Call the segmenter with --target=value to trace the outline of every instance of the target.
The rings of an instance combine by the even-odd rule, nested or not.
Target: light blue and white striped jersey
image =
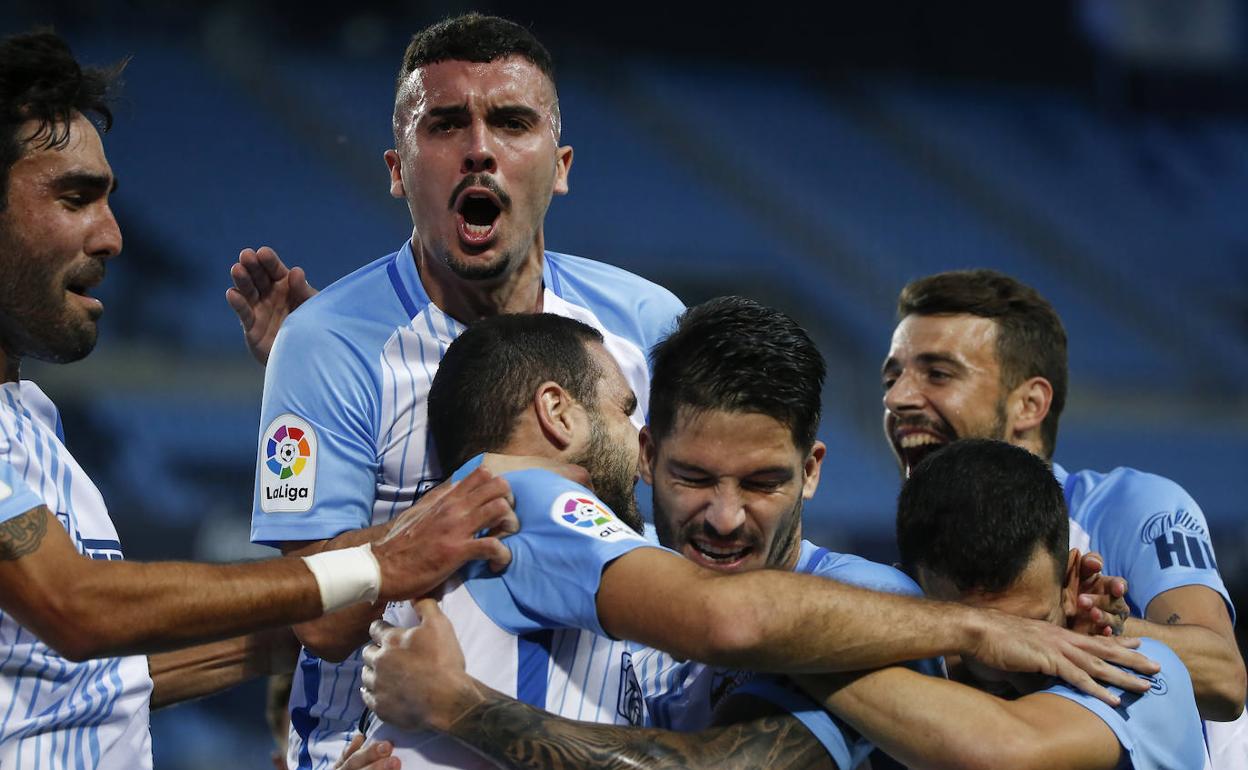
[[[1236,612],[1218,570],[1207,523],[1199,506],[1181,486],[1166,478],[1122,466],[1106,474],[1087,470],[1071,473],[1054,463],[1054,474],[1062,485],[1071,518],[1071,548],[1096,551],[1104,557],[1104,573],[1126,577],[1128,587],[1126,598],[1134,615],[1143,618],[1151,600],[1170,589],[1192,585],[1205,586],[1223,597],[1233,622]],[[1248,711],[1232,722],[1205,722],[1206,738],[1214,770],[1248,770]]]
[[[426,396],[442,355],[464,327],[433,304],[422,286],[409,242],[395,253],[367,265],[326,288],[287,319],[275,343],[266,372],[251,539],[268,544],[325,539],[349,530],[384,522],[410,505],[443,477],[427,437]],[[668,291],[616,267],[546,251],[543,269],[543,310],[582,321],[598,329],[639,400],[638,427],[647,409],[649,378],[647,352],[671,327],[684,306]],[[359,652],[337,666],[302,653],[291,697],[290,767],[319,768],[332,766],[364,710],[359,695]]]
[[[76,664],[60,656],[4,612],[0,612],[0,768],[142,769],[152,767],[148,709],[152,685],[145,656],[101,659]],[[79,552],[94,559],[121,560],[121,545],[100,493],[64,446],[59,414],[51,401],[32,381],[0,384],[0,524],[45,504],[63,525]]]
[[[713,667],[694,662],[674,663],[663,653],[653,651],[646,656],[638,655],[636,664],[652,726],[687,732],[703,730],[711,725],[714,711],[723,700],[731,695],[747,695],[767,701],[798,718],[823,745],[839,768],[855,768],[872,752],[873,746],[853,729],[825,710],[782,676]],[[897,569],[852,555],[835,553],[803,540],[795,571],[824,577],[871,590],[913,596],[923,596],[917,584]],[[937,659],[907,664],[926,675],[943,676],[943,666]]]
[[[1136,770],[1202,770],[1208,761],[1190,676],[1184,665],[1169,647],[1153,639],[1143,638],[1137,651],[1160,664],[1160,673],[1149,677],[1152,687],[1145,694],[1127,693],[1116,687],[1108,688],[1122,700],[1116,709],[1062,681],[1042,691],[1068,699],[1080,704],[1101,718],[1114,733],[1123,749],[1121,768]]]
[[[636,548],[658,548],[620,522],[589,490],[544,469],[504,473],[512,489],[520,532],[505,539],[513,560],[503,574],[493,574],[483,562],[467,565],[449,586],[439,604],[456,629],[464,654],[468,673],[486,685],[529,704],[564,717],[597,723],[642,725],[645,721],[644,706],[632,661],[634,645],[608,637],[597,620],[596,598],[603,569],[613,560]],[[497,766],[444,735],[433,732],[409,733],[374,720],[369,729],[369,738],[392,741],[403,768],[492,768]],[[385,618],[403,628],[419,624],[409,602],[391,604]]]

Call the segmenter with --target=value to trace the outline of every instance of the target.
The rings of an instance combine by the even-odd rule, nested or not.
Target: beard
[[[6,353],[14,357],[31,357],[53,363],[68,363],[85,357],[95,346],[98,332],[95,318],[76,311],[67,300],[64,277],[56,274],[51,268],[57,261],[49,255],[44,255],[13,238],[8,227],[0,225],[0,273],[5,277],[0,283],[0,341]],[[84,272],[98,268],[94,264],[77,272]],[[103,273],[102,262],[97,270]]]
[[[635,494],[636,456],[625,448],[613,443],[598,417],[593,415],[589,443],[583,456],[575,459],[573,463],[582,466],[588,472],[596,495],[625,524],[639,534],[644,534],[644,521],[637,506]]]

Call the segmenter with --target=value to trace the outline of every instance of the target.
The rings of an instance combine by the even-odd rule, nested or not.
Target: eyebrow
[[[92,172],[80,171],[72,171],[56,178],[52,185],[60,190],[73,189],[80,189],[99,194],[116,192],[119,186],[118,180],[114,176]]]
[[[487,116],[493,120],[505,119],[514,117],[525,119],[531,122],[537,122],[541,116],[538,111],[530,107],[523,105],[507,105],[493,108],[487,112]]]
[[[930,366],[936,364],[946,364],[964,373],[966,366],[950,353],[938,352],[918,354],[915,358],[916,362],[924,366]],[[888,357],[881,368],[881,375],[904,367],[895,357]]]

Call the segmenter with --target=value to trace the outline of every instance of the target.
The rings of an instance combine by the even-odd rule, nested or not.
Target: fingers
[[[1104,565],[1104,561],[1100,554],[1093,552],[1089,552],[1082,555],[1080,562],[1080,577],[1085,580],[1093,577],[1102,571]]]
[[[245,329],[250,329],[255,323],[254,313],[252,311],[251,306],[241,291],[234,286],[226,290],[226,299],[227,303],[237,316]]]
[[[426,597],[417,600],[412,603],[413,608],[418,617],[422,625],[433,623],[442,622],[446,620],[445,616],[442,612],[438,603],[435,599]]]
[[[311,286],[308,281],[304,270],[300,267],[295,267],[290,269],[289,274],[289,287],[292,300],[292,305],[297,306],[318,293],[318,290]]]
[[[369,634],[375,644],[379,645],[384,645],[394,634],[399,632],[399,629],[382,619],[379,619],[372,622],[369,628]]]
[[[1092,678],[1084,668],[1068,660],[1059,661],[1057,675],[1073,687],[1113,707],[1118,707],[1120,699]]]
[[[475,560],[483,560],[488,561],[490,569],[496,573],[501,572],[511,563],[511,550],[498,539],[493,537],[484,537],[476,540],[473,545],[474,553],[470,559]]]
[[[1098,637],[1084,637],[1085,642],[1080,646],[1088,653],[1102,659],[1107,662],[1128,668],[1143,674],[1152,675],[1160,672],[1160,666],[1154,661],[1132,649],[1132,647],[1138,647],[1138,639],[1131,640],[1120,637],[1105,639]]]
[[[261,295],[251,277],[251,273],[247,268],[244,260],[254,261],[254,252],[245,249],[239,256],[239,261],[232,265],[230,269],[230,276],[236,290],[250,303],[256,302]]]
[[[400,766],[400,761],[391,755],[393,751],[393,745],[387,741],[369,743],[367,746],[348,758],[346,762],[340,765],[336,770],[397,770]]]

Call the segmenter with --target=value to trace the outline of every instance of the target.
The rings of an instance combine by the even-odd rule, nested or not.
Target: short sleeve
[[[1222,596],[1233,619],[1234,608],[1219,572],[1205,516],[1198,505],[1184,489],[1169,479],[1128,469],[1119,469],[1110,476],[1111,484],[1090,503],[1096,507],[1096,521],[1092,523],[1092,547],[1105,557],[1105,572],[1126,578],[1128,585],[1127,601],[1143,616],[1154,597],[1174,588],[1192,585],[1207,586]]]
[[[635,549],[654,546],[621,522],[591,491],[546,470],[527,470],[504,474],[512,488],[520,531],[504,540],[512,555],[512,562],[501,575],[493,575],[485,564],[477,563],[468,566],[466,585],[479,606],[500,626],[516,634],[551,628],[580,628],[606,637],[597,616],[596,597],[603,569],[615,559]]]
[[[35,508],[45,504],[45,500],[26,484],[18,470],[6,462],[0,460],[0,522],[7,521],[24,514]]]
[[[371,363],[352,337],[351,318],[331,330],[316,314],[295,313],[288,318],[275,343],[266,372],[259,437],[251,540],[272,545],[285,541],[321,540],[370,524],[376,491],[378,394]]]
[[[1126,693],[1116,687],[1109,690],[1122,699],[1120,705],[1115,708],[1064,683],[1057,684],[1043,691],[1079,703],[1105,722],[1130,758],[1129,766],[1137,770],[1201,770],[1205,767],[1206,754],[1202,726],[1195,702],[1189,674],[1179,659],[1168,647],[1152,639],[1142,639],[1139,651],[1162,665],[1159,674],[1148,678],[1152,684],[1151,690],[1142,694]]]

